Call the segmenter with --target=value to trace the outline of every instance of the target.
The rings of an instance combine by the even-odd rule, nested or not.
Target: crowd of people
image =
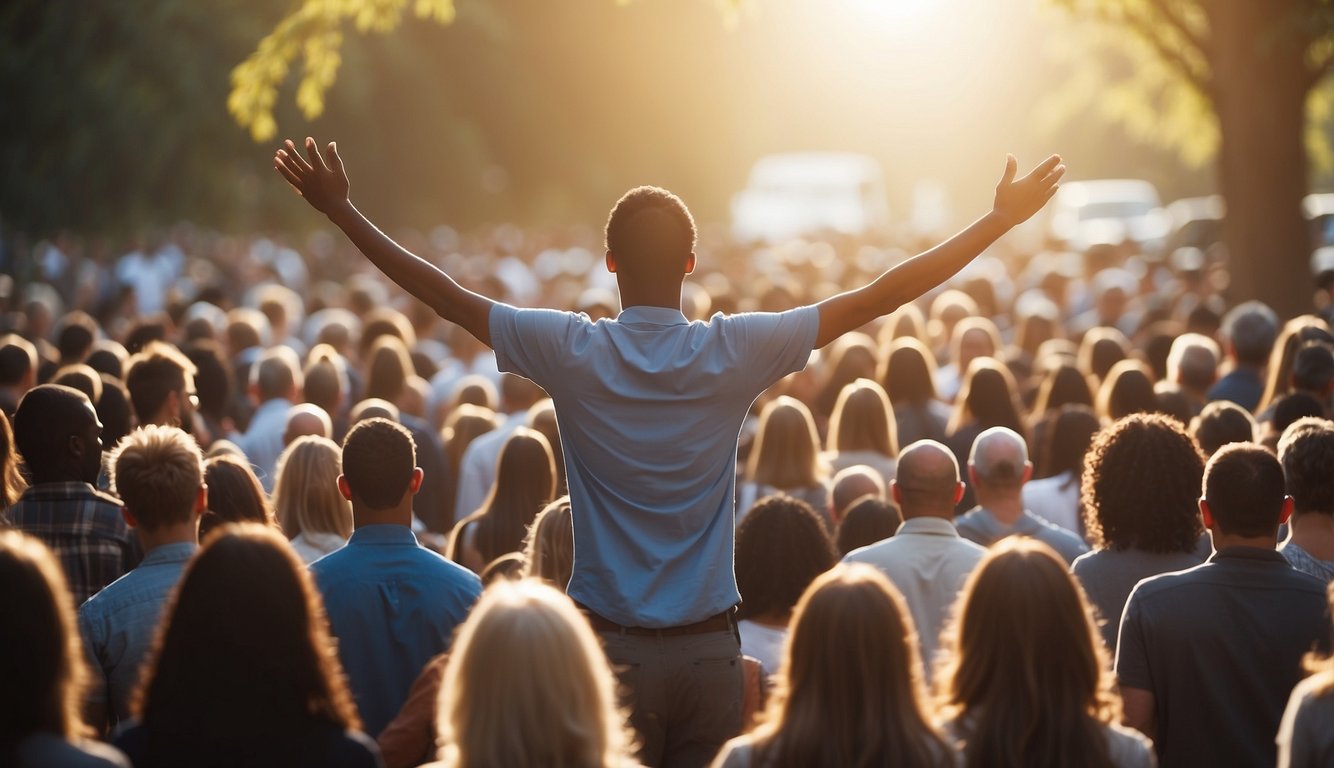
[[[540,235],[505,227],[465,239],[446,229],[390,239],[356,211],[336,148],[282,148],[275,167],[348,241],[316,236],[300,251],[272,240],[220,238],[180,227],[111,262],[71,236],[36,247],[4,288],[0,367],[0,634],[0,764],[23,766],[1037,766],[1334,765],[1334,662],[1329,661],[1334,556],[1334,348],[1326,297],[1286,323],[1264,304],[1227,302],[1225,253],[1143,253],[1133,242],[1027,253],[998,238],[1044,205],[1065,169],[1054,157],[1020,178],[1011,158],[990,214],[912,259],[880,240],[839,237],[748,248],[697,228],[680,199],[655,187],[632,190],[612,210],[600,249],[580,232]]]

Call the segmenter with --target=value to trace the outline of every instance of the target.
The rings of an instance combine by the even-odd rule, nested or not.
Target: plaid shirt
[[[12,526],[40,540],[49,547],[63,567],[76,606],[133,568],[142,557],[137,538],[122,518],[120,501],[81,482],[57,482],[33,485],[2,515]]]

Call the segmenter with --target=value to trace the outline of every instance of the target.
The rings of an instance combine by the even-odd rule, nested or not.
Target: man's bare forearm
[[[913,300],[949,279],[1010,229],[1010,225],[995,213],[988,213],[960,232],[939,245],[895,266],[867,285],[832,298],[821,304],[821,327],[816,346],[824,346],[848,331],[862,326]]]
[[[350,200],[328,212],[328,217],[370,261],[395,283],[430,307],[443,318],[459,325],[489,346],[488,314],[491,301],[464,288],[442,270],[404,248],[379,229],[354,207]]]

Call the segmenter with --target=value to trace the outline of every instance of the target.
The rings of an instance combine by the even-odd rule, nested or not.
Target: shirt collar
[[[24,496],[65,498],[70,497],[94,495],[98,492],[93,485],[82,481],[59,481],[32,485],[24,491]]]
[[[374,524],[360,527],[354,531],[348,542],[348,546],[363,545],[369,545],[373,546],[384,545],[418,546],[418,541],[415,535],[409,527],[396,524]]]
[[[944,536],[948,537],[959,538],[959,534],[953,523],[942,518],[930,516],[908,518],[899,527],[896,535],[910,534]]]
[[[141,562],[140,566],[156,565],[188,561],[199,547],[196,542],[175,542],[159,546],[147,553]]]
[[[1257,547],[1235,546],[1216,551],[1208,561],[1224,560],[1258,562],[1272,562],[1287,564],[1287,560],[1278,550]]]
[[[680,309],[676,309],[646,305],[637,305],[623,309],[617,318],[617,322],[624,323],[635,323],[668,326],[685,324],[689,323]]]

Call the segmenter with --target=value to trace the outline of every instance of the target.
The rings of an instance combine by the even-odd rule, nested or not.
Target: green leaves
[[[324,111],[325,95],[335,82],[342,59],[343,25],[350,20],[359,33],[386,33],[395,29],[409,12],[416,17],[448,26],[456,18],[453,0],[301,0],[301,4],[261,40],[255,51],[232,71],[230,93],[227,100],[227,110],[237,122],[248,130],[256,142],[269,142],[278,132],[274,112],[278,91],[299,56],[302,63],[296,97],[297,105],[308,120],[317,117]]]

